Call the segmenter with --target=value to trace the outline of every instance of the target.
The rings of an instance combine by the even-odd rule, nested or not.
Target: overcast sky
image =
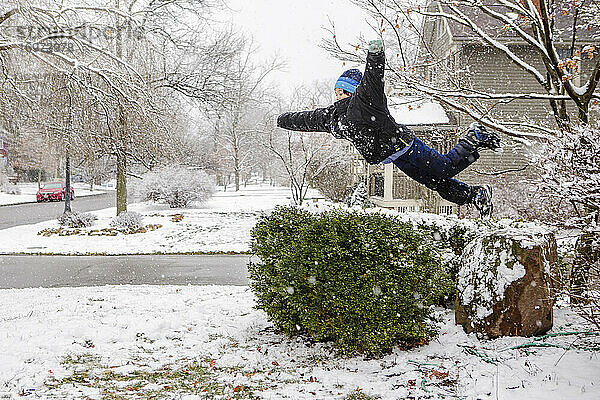
[[[268,57],[278,52],[287,63],[286,70],[275,74],[273,78],[281,87],[284,92],[287,86],[291,88],[302,82],[308,83],[314,80],[335,79],[346,69],[358,66],[354,65],[344,65],[319,47],[321,40],[329,34],[322,28],[329,25],[329,17],[335,23],[340,43],[354,42],[361,32],[367,37],[375,36],[366,22],[367,15],[348,0],[228,0],[231,10],[231,21],[253,36],[256,42],[262,48],[259,56]],[[361,64],[360,69],[364,69]]]

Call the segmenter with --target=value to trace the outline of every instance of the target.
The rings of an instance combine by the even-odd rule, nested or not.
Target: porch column
[[[394,165],[393,163],[389,163],[384,165],[384,201],[393,201],[393,175],[394,177],[393,171]]]

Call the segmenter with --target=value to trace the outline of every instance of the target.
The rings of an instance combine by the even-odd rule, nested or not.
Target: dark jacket
[[[349,140],[369,164],[376,164],[381,162],[389,156],[405,147],[414,137],[412,131],[402,124],[397,124],[389,112],[385,95],[383,89],[383,75],[385,60],[384,52],[375,54],[368,53],[366,66],[364,75],[355,93],[351,97],[337,101],[331,106],[310,111],[284,113],[278,117],[277,126],[289,130],[311,132],[327,132],[332,133],[334,137]]]

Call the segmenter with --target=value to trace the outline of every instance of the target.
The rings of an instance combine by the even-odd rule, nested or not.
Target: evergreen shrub
[[[278,328],[289,335],[306,335],[315,341],[332,341],[343,354],[362,353],[371,356],[377,356],[390,352],[394,346],[410,347],[425,343],[436,333],[431,319],[432,305],[445,293],[451,292],[452,283],[434,243],[410,224],[388,215],[353,211],[335,210],[317,214],[291,207],[278,207],[269,215],[262,216],[252,231],[252,249],[259,260],[249,264],[251,287],[257,298],[257,307],[264,310]]]

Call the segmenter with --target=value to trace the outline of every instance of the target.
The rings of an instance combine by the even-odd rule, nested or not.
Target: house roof
[[[511,29],[507,29],[506,24],[488,15],[473,7],[458,5],[456,7],[492,37],[509,41],[522,41],[521,37]],[[562,0],[562,4],[556,14],[554,25],[554,36],[566,44],[570,44],[572,39],[573,17],[576,7],[570,1]],[[580,12],[578,17],[576,43],[586,44],[600,41],[600,27],[591,14]],[[454,39],[463,41],[468,40],[478,39],[478,35],[469,27],[448,19],[448,27]],[[503,6],[498,5],[496,0],[484,0],[492,10],[506,15],[512,18],[526,31],[531,32],[531,27],[525,18]],[[429,7],[440,7],[440,3],[436,0],[431,0]],[[444,11],[453,14],[446,6],[441,6]]]
[[[388,97],[388,106],[390,113],[396,122],[406,125],[440,125],[450,123],[450,119],[445,109],[438,103],[433,101],[412,99],[408,97]]]

